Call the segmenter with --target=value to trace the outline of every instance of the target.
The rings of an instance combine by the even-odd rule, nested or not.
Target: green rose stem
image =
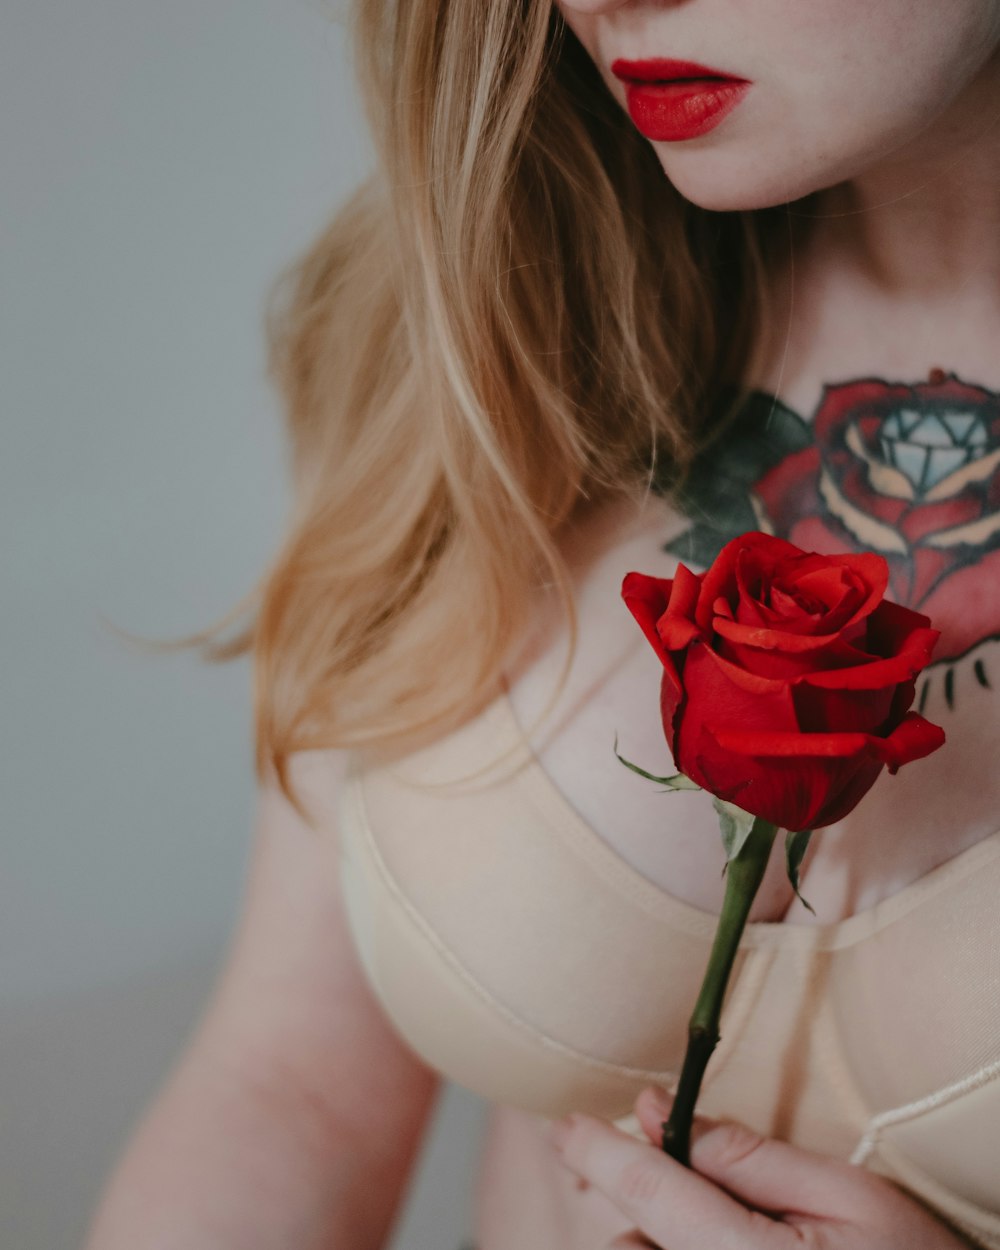
[[[707,1065],[720,1037],[718,1027],[723,1000],[741,936],[754,898],[763,877],[778,827],[757,816],[740,850],[728,863],[725,895],[717,929],[700,993],[689,1022],[688,1043],[677,1090],[669,1118],[662,1125],[662,1150],[684,1165],[689,1166],[690,1137],[696,1101]]]

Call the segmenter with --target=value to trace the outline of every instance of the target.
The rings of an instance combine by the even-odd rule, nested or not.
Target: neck
[[[831,263],[874,291],[897,300],[949,300],[960,294],[978,299],[988,293],[1000,311],[1000,72],[992,61],[948,111],[917,139],[859,177],[817,194],[799,208],[811,227],[805,262]]]

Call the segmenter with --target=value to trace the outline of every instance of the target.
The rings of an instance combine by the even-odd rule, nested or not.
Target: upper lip
[[[747,81],[735,75],[690,61],[660,58],[633,60],[619,58],[611,63],[611,72],[624,81],[657,82],[709,79],[732,81]]]

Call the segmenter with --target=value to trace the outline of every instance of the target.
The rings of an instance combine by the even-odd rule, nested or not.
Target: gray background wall
[[[278,542],[287,504],[278,404],[264,377],[262,311],[265,288],[363,174],[371,159],[338,13],[318,0],[16,0],[7,6],[0,49],[2,453],[0,457],[0,795],[0,1244],[7,1250],[53,1250],[77,1246],[107,1173],[203,1008],[236,920],[251,839],[252,789],[248,666],[207,667],[188,654],[153,659],[131,652],[100,624],[102,616],[135,633],[166,638],[203,627],[245,594]],[[452,1250],[469,1229],[473,1157],[485,1107],[465,1090],[446,1088],[393,1246],[414,1250]]]

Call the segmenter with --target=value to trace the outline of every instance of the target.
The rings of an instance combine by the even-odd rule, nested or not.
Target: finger
[[[742,1124],[696,1116],[691,1132],[690,1161],[692,1168],[747,1204],[765,1212],[842,1219],[856,1212],[859,1203],[870,1192],[871,1176],[849,1163],[765,1137]],[[664,1100],[653,1087],[646,1087],[636,1099],[635,1110],[640,1123],[654,1145],[660,1146],[663,1122],[669,1115],[671,1099]]]
[[[741,1250],[788,1250],[797,1242],[794,1230],[740,1204],[711,1181],[677,1162],[661,1151],[639,1141],[604,1120],[576,1113],[562,1122],[567,1125],[561,1152],[564,1163],[599,1189],[657,1246],[675,1250],[717,1250],[724,1245],[740,1246]]]

